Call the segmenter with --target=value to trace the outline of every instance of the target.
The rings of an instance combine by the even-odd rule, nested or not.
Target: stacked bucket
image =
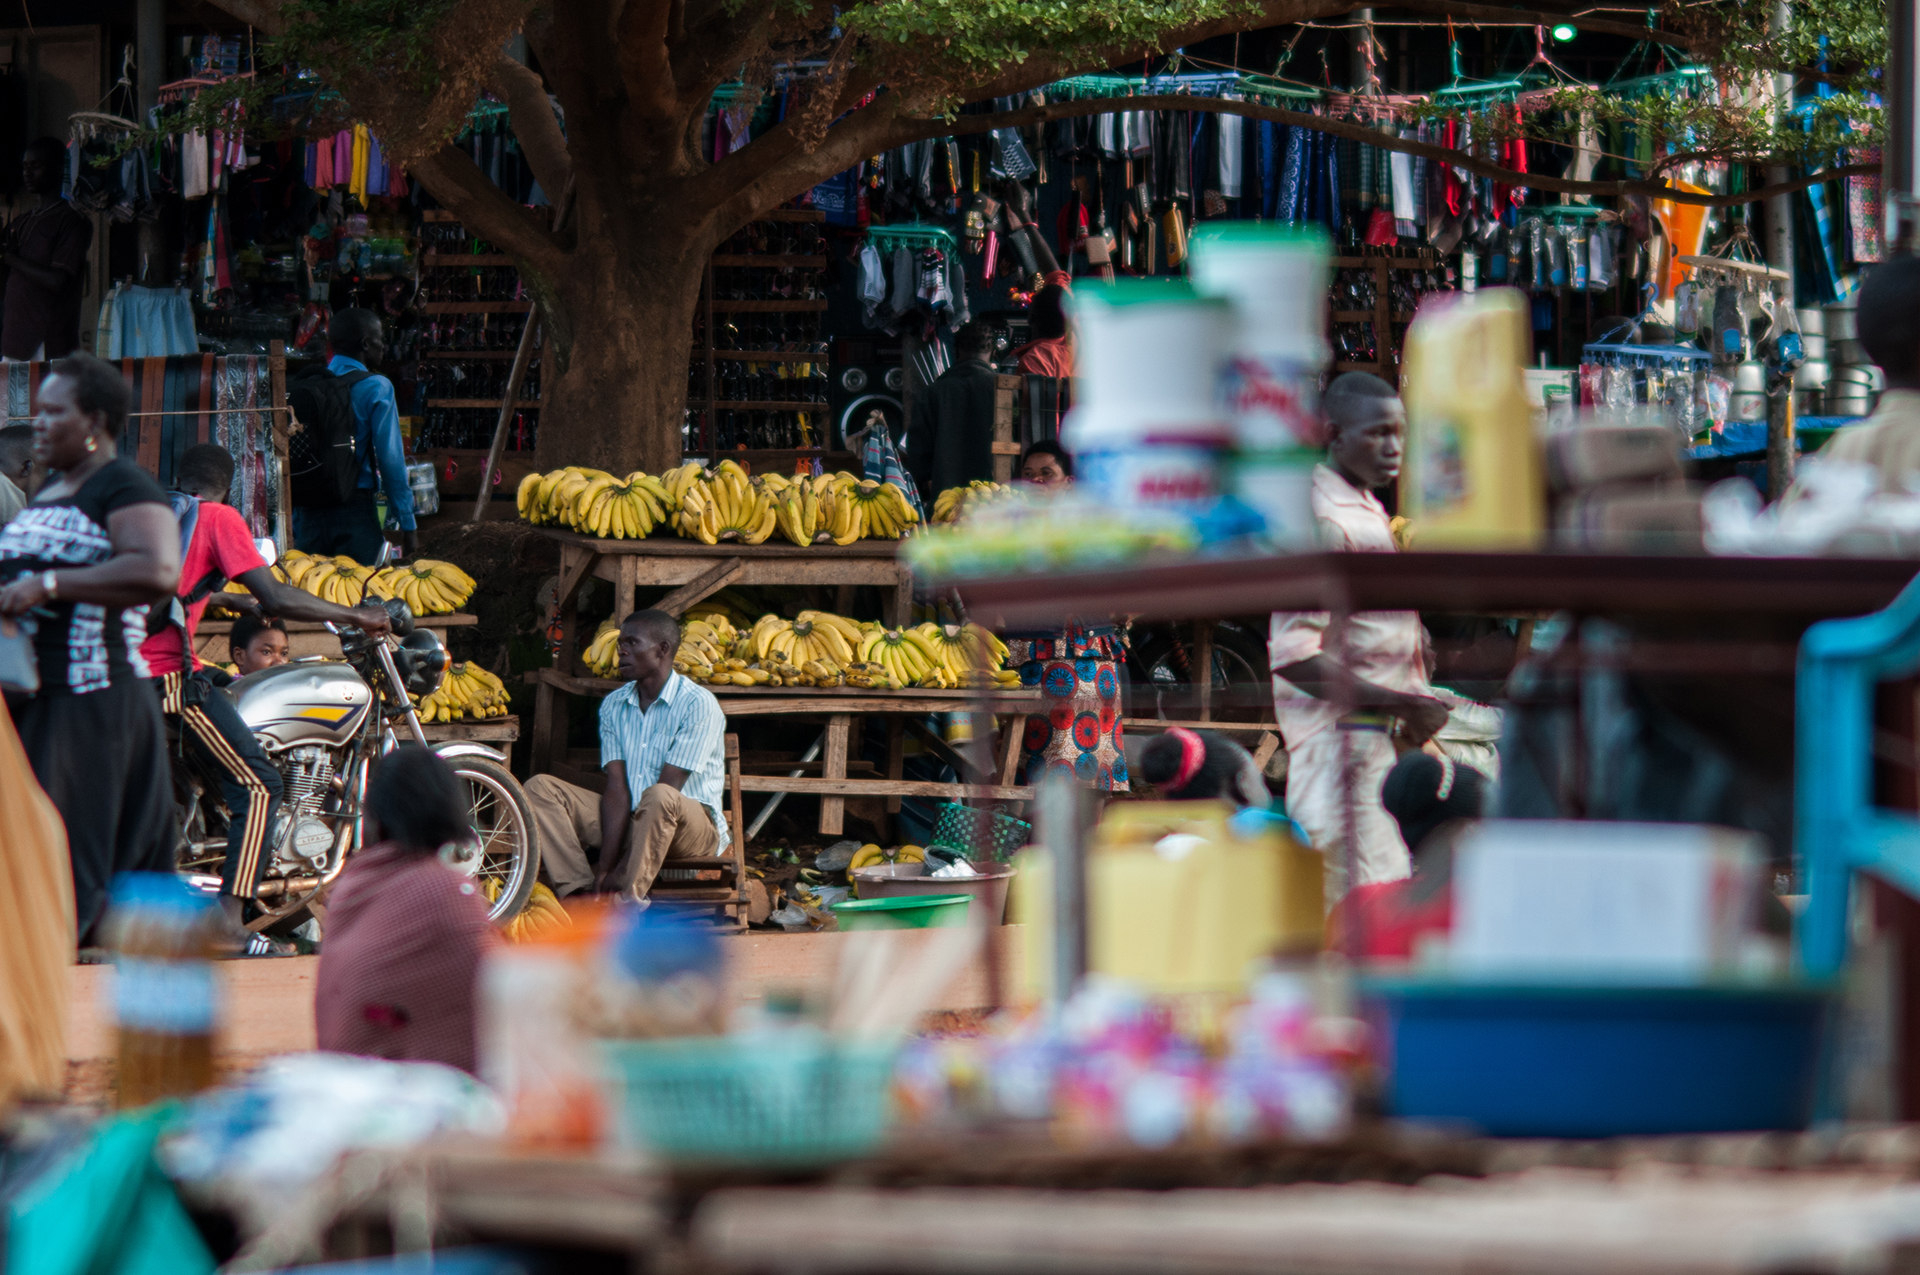
[[[1801,415],[1860,417],[1872,414],[1884,385],[1883,373],[1873,362],[1858,337],[1856,303],[1850,298],[1822,309],[1800,309],[1798,313],[1806,359],[1795,378],[1796,406]]]

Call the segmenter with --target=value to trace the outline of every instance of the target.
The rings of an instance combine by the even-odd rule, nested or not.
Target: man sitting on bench
[[[627,683],[606,697],[599,710],[601,762],[607,781],[602,796],[547,775],[535,775],[524,786],[532,805],[543,865],[557,896],[592,889],[637,901],[644,899],[665,861],[719,855],[731,841],[720,805],[724,786],[724,714],[712,693],[675,672],[671,663],[680,638],[677,622],[663,611],[642,610],[626,617],[618,641],[619,675]]]

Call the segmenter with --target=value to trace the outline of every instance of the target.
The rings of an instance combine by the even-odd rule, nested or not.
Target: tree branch
[[[439,202],[457,213],[468,229],[548,275],[556,274],[566,258],[562,245],[534,214],[512,200],[482,172],[465,152],[451,145],[445,145],[409,171]]]
[[[1727,207],[1743,205],[1843,177],[1879,172],[1879,164],[1858,164],[1835,167],[1818,174],[1738,194],[1720,195],[1690,192],[1653,180],[1585,181],[1508,169],[1461,151],[1381,132],[1356,123],[1249,102],[1187,95],[1145,95],[1116,99],[1085,99],[988,114],[958,116],[951,120],[920,120],[889,134],[864,154],[934,137],[966,135],[1124,109],[1130,111],[1167,110],[1232,114],[1310,129],[1365,143],[1383,149],[1425,157],[1510,185],[1559,193],[1613,197],[1640,195],[1693,205]]]
[[[1551,26],[1564,23],[1586,32],[1615,35],[1688,49],[1696,48],[1696,41],[1676,33],[1569,12],[1548,12],[1483,4],[1457,3],[1452,0],[1401,0],[1397,8],[1448,16],[1467,24],[1478,22],[1531,23],[1538,26]]]
[[[508,102],[511,128],[538,183],[555,199],[571,177],[572,165],[565,139],[540,76],[522,63],[503,55],[496,61],[488,86]]]
[[[642,119],[634,122],[640,127],[675,116],[678,102],[667,43],[674,7],[670,0],[625,0],[613,36],[617,44],[619,70],[630,100],[641,109]]]

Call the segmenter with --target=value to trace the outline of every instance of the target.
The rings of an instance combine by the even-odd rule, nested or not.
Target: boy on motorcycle
[[[349,625],[383,636],[390,628],[388,612],[375,604],[349,608],[327,602],[276,579],[257,548],[244,518],[226,505],[235,463],[225,448],[204,443],[187,449],[178,466],[173,504],[188,542],[182,546],[182,571],[172,622],[161,628],[156,614],[140,653],[161,694],[163,711],[176,720],[184,744],[218,773],[231,818],[222,875],[221,905],[228,919],[239,926],[265,867],[263,848],[281,797],[281,778],[227,697],[216,693],[194,650],[194,632],[211,596],[232,579],[245,585],[252,599],[225,594],[223,605],[289,618]]]

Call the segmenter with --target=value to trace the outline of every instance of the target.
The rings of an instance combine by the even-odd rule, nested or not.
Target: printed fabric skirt
[[[1037,783],[1046,769],[1059,769],[1098,791],[1128,791],[1128,770],[1122,744],[1122,682],[1125,646],[1115,628],[1074,625],[1049,634],[1008,634],[1007,666],[1019,670],[1023,686],[1041,688],[1047,712],[1027,716],[1018,783]]]

